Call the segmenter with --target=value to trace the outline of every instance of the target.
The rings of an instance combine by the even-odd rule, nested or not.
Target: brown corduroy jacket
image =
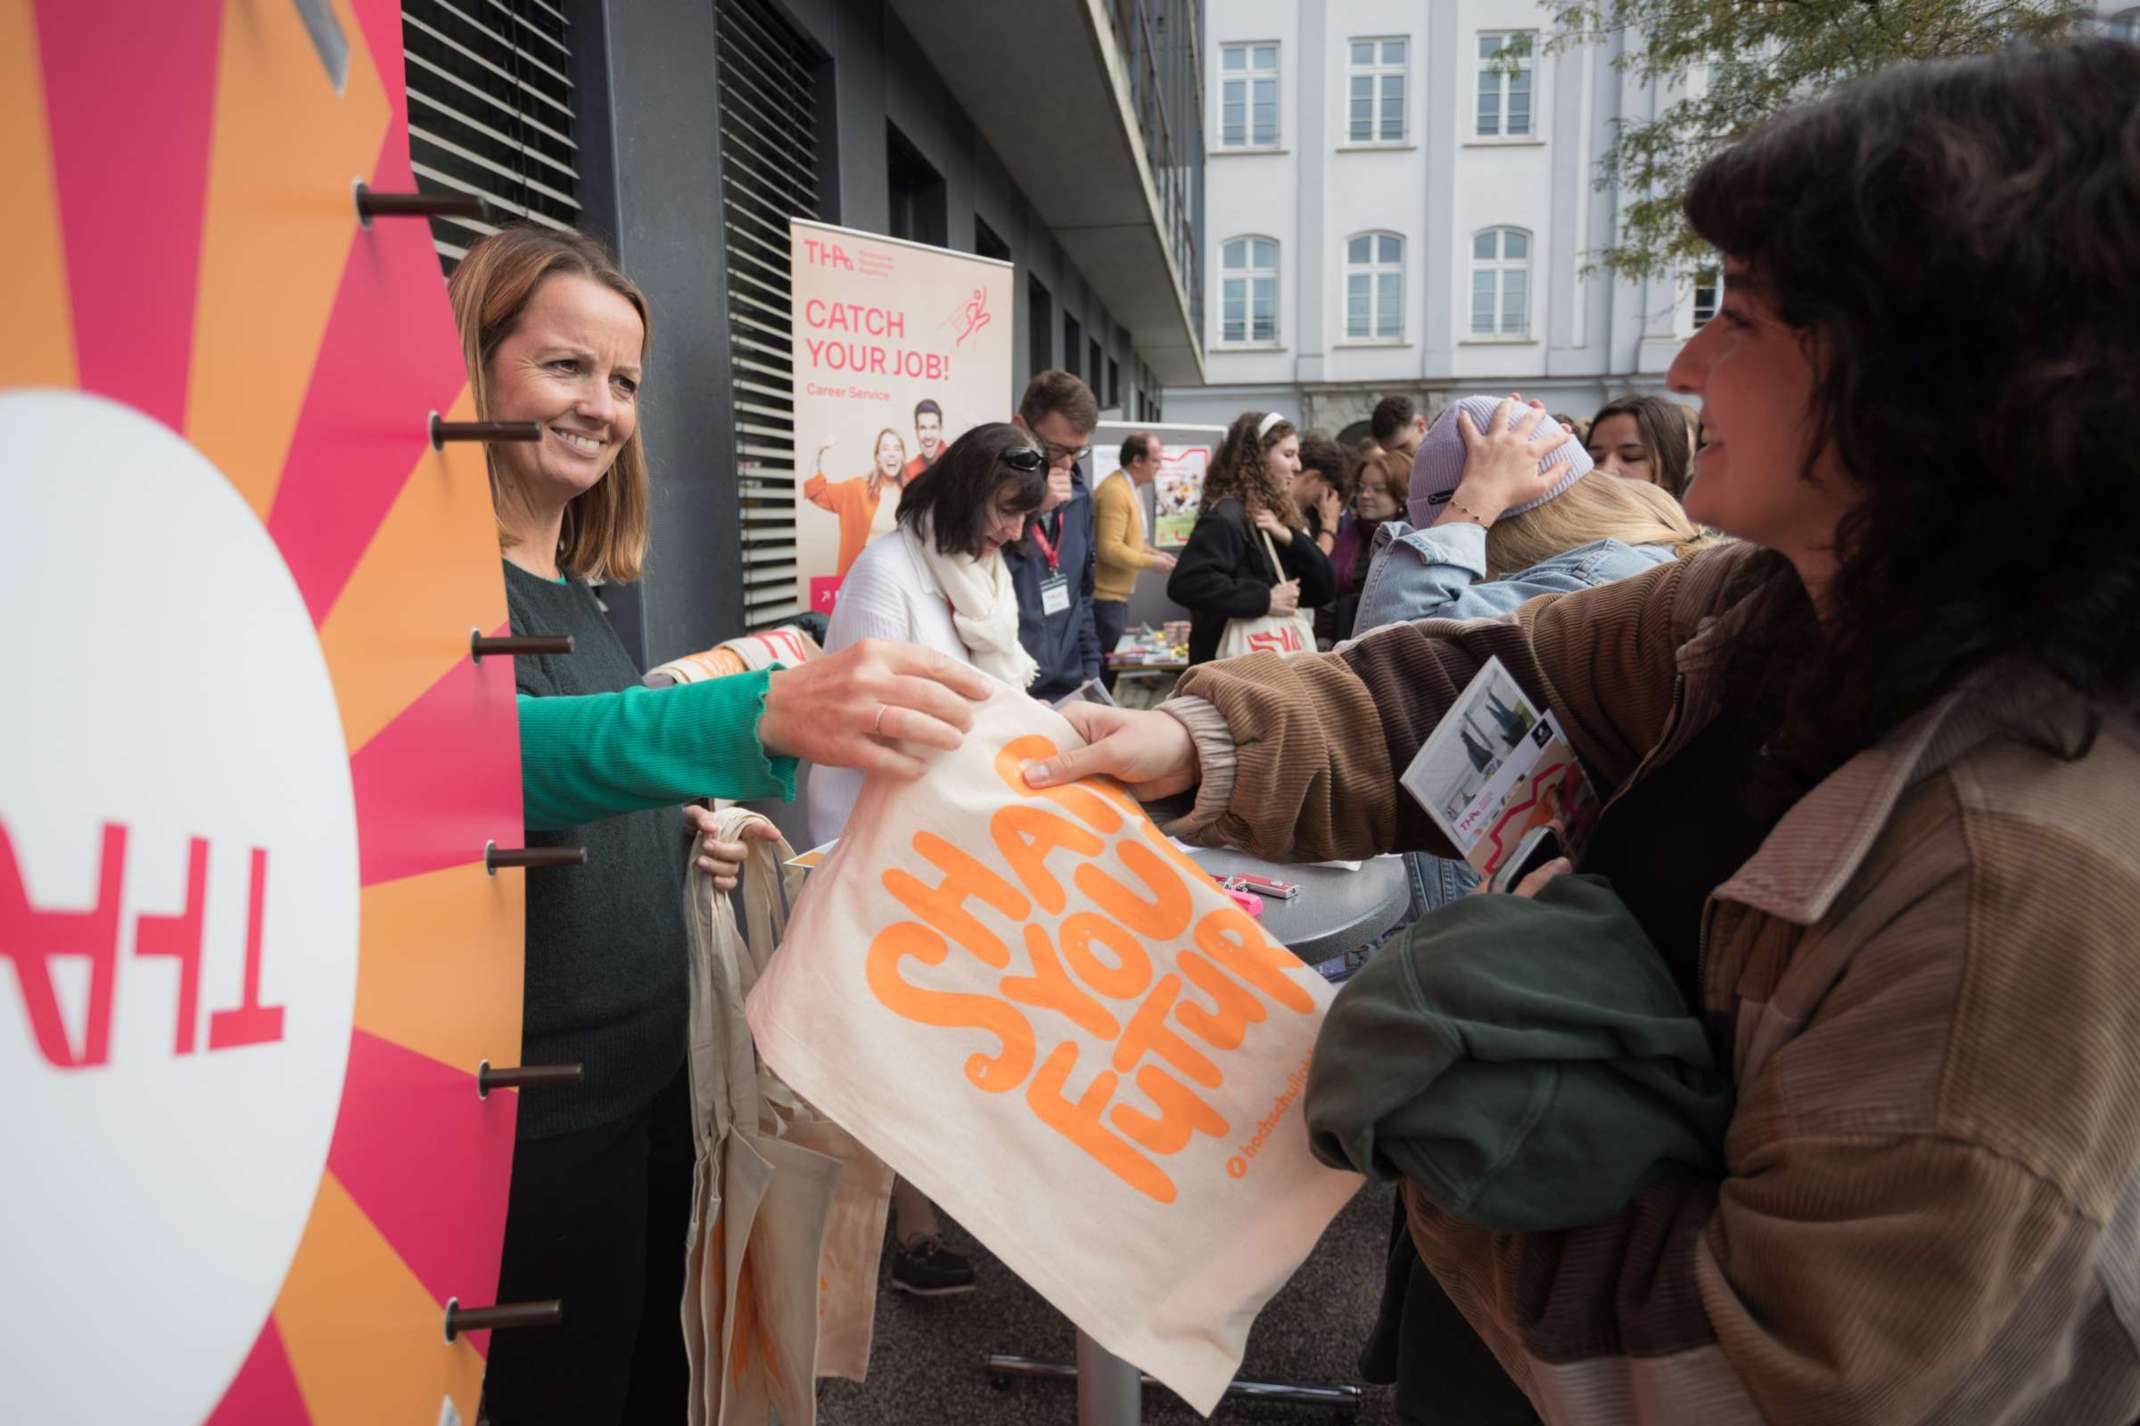
[[[1553,1423],[2011,1423],[2128,1426],[2140,1419],[2140,734],[2130,711],[2111,717],[2083,756],[2064,761],[2010,734],[2016,726],[2079,747],[2083,712],[2070,693],[2013,670],[1988,670],[1847,762],[1793,806],[1703,911],[1702,1012],[1739,1085],[1722,1181],[1660,1185],[1607,1222],[1558,1233],[1492,1234],[1407,1197],[1418,1249],[1546,1418]],[[1504,620],[1393,625],[1326,656],[1259,656],[1192,670],[1169,706],[1195,733],[1204,772],[1195,811],[1171,830],[1280,859],[1354,858],[1401,848],[1451,852],[1395,778],[1488,655],[1558,714],[1608,797],[1675,755],[1717,712],[1723,645],[1735,620],[1723,590],[1744,549],[1726,546],[1599,589],[1537,599]]]

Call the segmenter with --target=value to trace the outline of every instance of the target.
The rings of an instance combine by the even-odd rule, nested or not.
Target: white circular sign
[[[0,392],[0,503],[10,535],[0,569],[0,606],[10,613],[0,765],[0,1112],[8,1165],[0,1175],[0,1332],[6,1345],[8,1413],[40,1421],[199,1422],[213,1409],[264,1325],[311,1211],[341,1097],[357,978],[359,897],[355,810],[343,729],[312,621],[274,542],[230,484],[193,446],[132,408],[73,391]]]

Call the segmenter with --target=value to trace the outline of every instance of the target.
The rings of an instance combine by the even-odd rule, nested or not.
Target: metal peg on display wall
[[[428,225],[386,219],[481,215],[473,195],[419,193],[409,159],[399,4],[389,0],[126,7],[48,0],[0,0],[10,91],[31,121],[0,131],[15,197],[0,242],[0,293],[11,335],[0,355],[0,499],[27,524],[26,557],[0,563],[0,598],[41,611],[18,706],[26,734],[0,746],[0,1011],[0,1084],[12,1157],[35,1171],[0,1175],[0,1221],[12,1225],[0,1304],[8,1419],[176,1425],[476,1419],[489,1330],[558,1320],[560,1304],[493,1301],[520,1093],[572,1092],[568,1066],[486,1069],[482,1057],[521,1044],[523,887],[494,870],[530,853],[495,848],[523,826],[512,665],[484,653],[564,652],[550,635],[511,635],[480,442],[540,439],[538,426],[478,422]],[[128,629],[127,698],[109,696],[111,628]]]

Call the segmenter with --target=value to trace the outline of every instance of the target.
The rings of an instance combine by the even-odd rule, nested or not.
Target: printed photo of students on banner
[[[1012,266],[1003,262],[796,219],[791,224],[794,407],[797,466],[796,524],[798,591],[812,609],[829,612],[850,566],[872,538],[892,530],[905,489],[926,473],[946,444],[975,423],[999,416],[1012,382]]]

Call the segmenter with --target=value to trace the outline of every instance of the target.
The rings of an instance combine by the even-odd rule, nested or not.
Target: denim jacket
[[[1468,522],[1418,528],[1394,520],[1379,527],[1374,537],[1374,559],[1361,587],[1356,635],[1387,624],[1429,618],[1483,618],[1503,616],[1539,594],[1569,592],[1617,581],[1669,560],[1673,551],[1667,545],[1630,545],[1610,538],[1579,546],[1506,578],[1488,581],[1486,570],[1486,529]]]
[[[1567,592],[1618,581],[1671,559],[1669,545],[1631,545],[1608,538],[1573,548],[1505,579],[1486,578],[1486,528],[1467,522],[1419,528],[1391,520],[1375,531],[1373,563],[1361,586],[1355,638],[1387,624],[1430,618],[1491,618],[1507,614],[1537,595]],[[1467,863],[1414,852],[1406,855],[1413,920],[1466,894],[1476,883],[1477,875]]]

